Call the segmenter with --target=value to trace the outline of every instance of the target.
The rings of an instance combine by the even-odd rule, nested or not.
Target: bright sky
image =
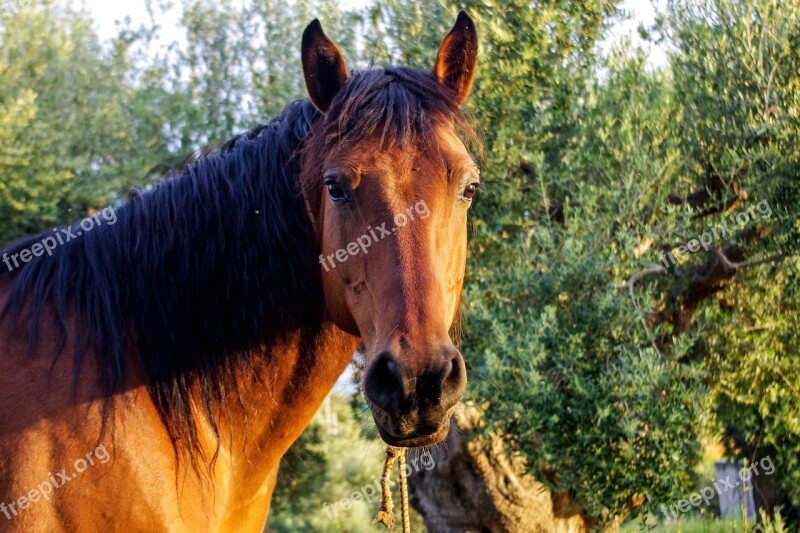
[[[107,0],[75,0],[80,4],[84,5],[93,16],[97,24],[98,33],[102,40],[108,39],[116,35],[115,21],[120,21],[129,16],[135,28],[141,22],[145,21],[148,17],[144,0],[111,1]],[[368,5],[369,0],[339,0],[339,6],[344,9],[349,9],[361,7]],[[177,20],[163,20],[159,19],[159,23],[166,29],[176,24]]]
[[[659,10],[663,11],[667,0],[625,0],[622,7],[631,14],[630,20],[623,22],[613,29],[611,37],[612,41],[624,36],[630,36],[634,44],[640,44],[648,53],[650,63],[654,65],[662,65],[666,64],[666,54],[664,49],[659,47],[655,47],[648,43],[643,42],[639,36],[637,29],[640,23],[643,23],[645,27],[652,25],[656,12],[656,5]]]
[[[109,39],[116,34],[115,22],[129,16],[135,26],[148,18],[144,0],[130,0],[123,2],[114,2],[107,0],[79,0],[86,6],[96,20],[98,33],[102,40]],[[610,40],[613,41],[622,36],[630,36],[633,42],[643,44],[637,33],[638,24],[643,23],[647,26],[652,23],[655,12],[653,1],[663,8],[666,0],[625,0],[623,6],[625,10],[630,12],[632,16],[630,20],[618,25],[613,31]],[[655,65],[662,65],[667,61],[663,49],[644,44],[645,49],[649,51],[650,62]],[[368,4],[370,0],[340,0],[340,6],[346,9],[362,7]],[[159,20],[166,35],[170,34],[169,28],[175,26],[176,20]]]

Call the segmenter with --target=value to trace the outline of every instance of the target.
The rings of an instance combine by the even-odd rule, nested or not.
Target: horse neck
[[[258,492],[278,467],[282,457],[307,426],[352,358],[357,346],[359,339],[344,332],[328,321],[316,335],[297,334],[258,359],[253,364],[254,370],[249,376],[247,388],[254,395],[242,410],[234,409],[229,419],[232,431],[223,431],[222,435],[231,435],[225,446],[233,461],[229,463],[234,465],[233,476],[244,500],[247,494]]]

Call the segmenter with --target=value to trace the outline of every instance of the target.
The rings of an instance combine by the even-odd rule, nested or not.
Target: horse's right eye
[[[348,197],[345,191],[339,183],[333,178],[329,178],[325,180],[325,184],[328,190],[330,196],[332,200],[335,204],[342,204],[348,202]]]

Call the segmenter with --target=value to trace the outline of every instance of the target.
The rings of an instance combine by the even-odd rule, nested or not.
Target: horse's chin
[[[376,424],[379,433],[383,441],[392,446],[408,448],[413,447],[421,447],[433,445],[444,441],[448,434],[449,428],[449,423],[445,423],[440,429],[433,433],[429,434],[413,434],[402,437],[395,436],[384,430],[381,426]]]
[[[365,394],[365,399],[371,413],[381,439],[389,445],[399,447],[421,447],[435,445],[445,440],[449,432],[450,421],[455,411],[457,404],[443,412],[433,413],[422,413],[416,412],[391,414],[377,406]]]

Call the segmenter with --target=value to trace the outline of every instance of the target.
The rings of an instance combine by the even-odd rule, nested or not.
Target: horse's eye
[[[468,185],[465,189],[462,196],[466,201],[471,201],[477,192],[481,187],[480,183],[476,182]]]
[[[333,178],[329,178],[325,180],[325,184],[328,190],[330,196],[332,200],[335,204],[342,204],[348,202],[348,197],[346,193],[340,184]]]

